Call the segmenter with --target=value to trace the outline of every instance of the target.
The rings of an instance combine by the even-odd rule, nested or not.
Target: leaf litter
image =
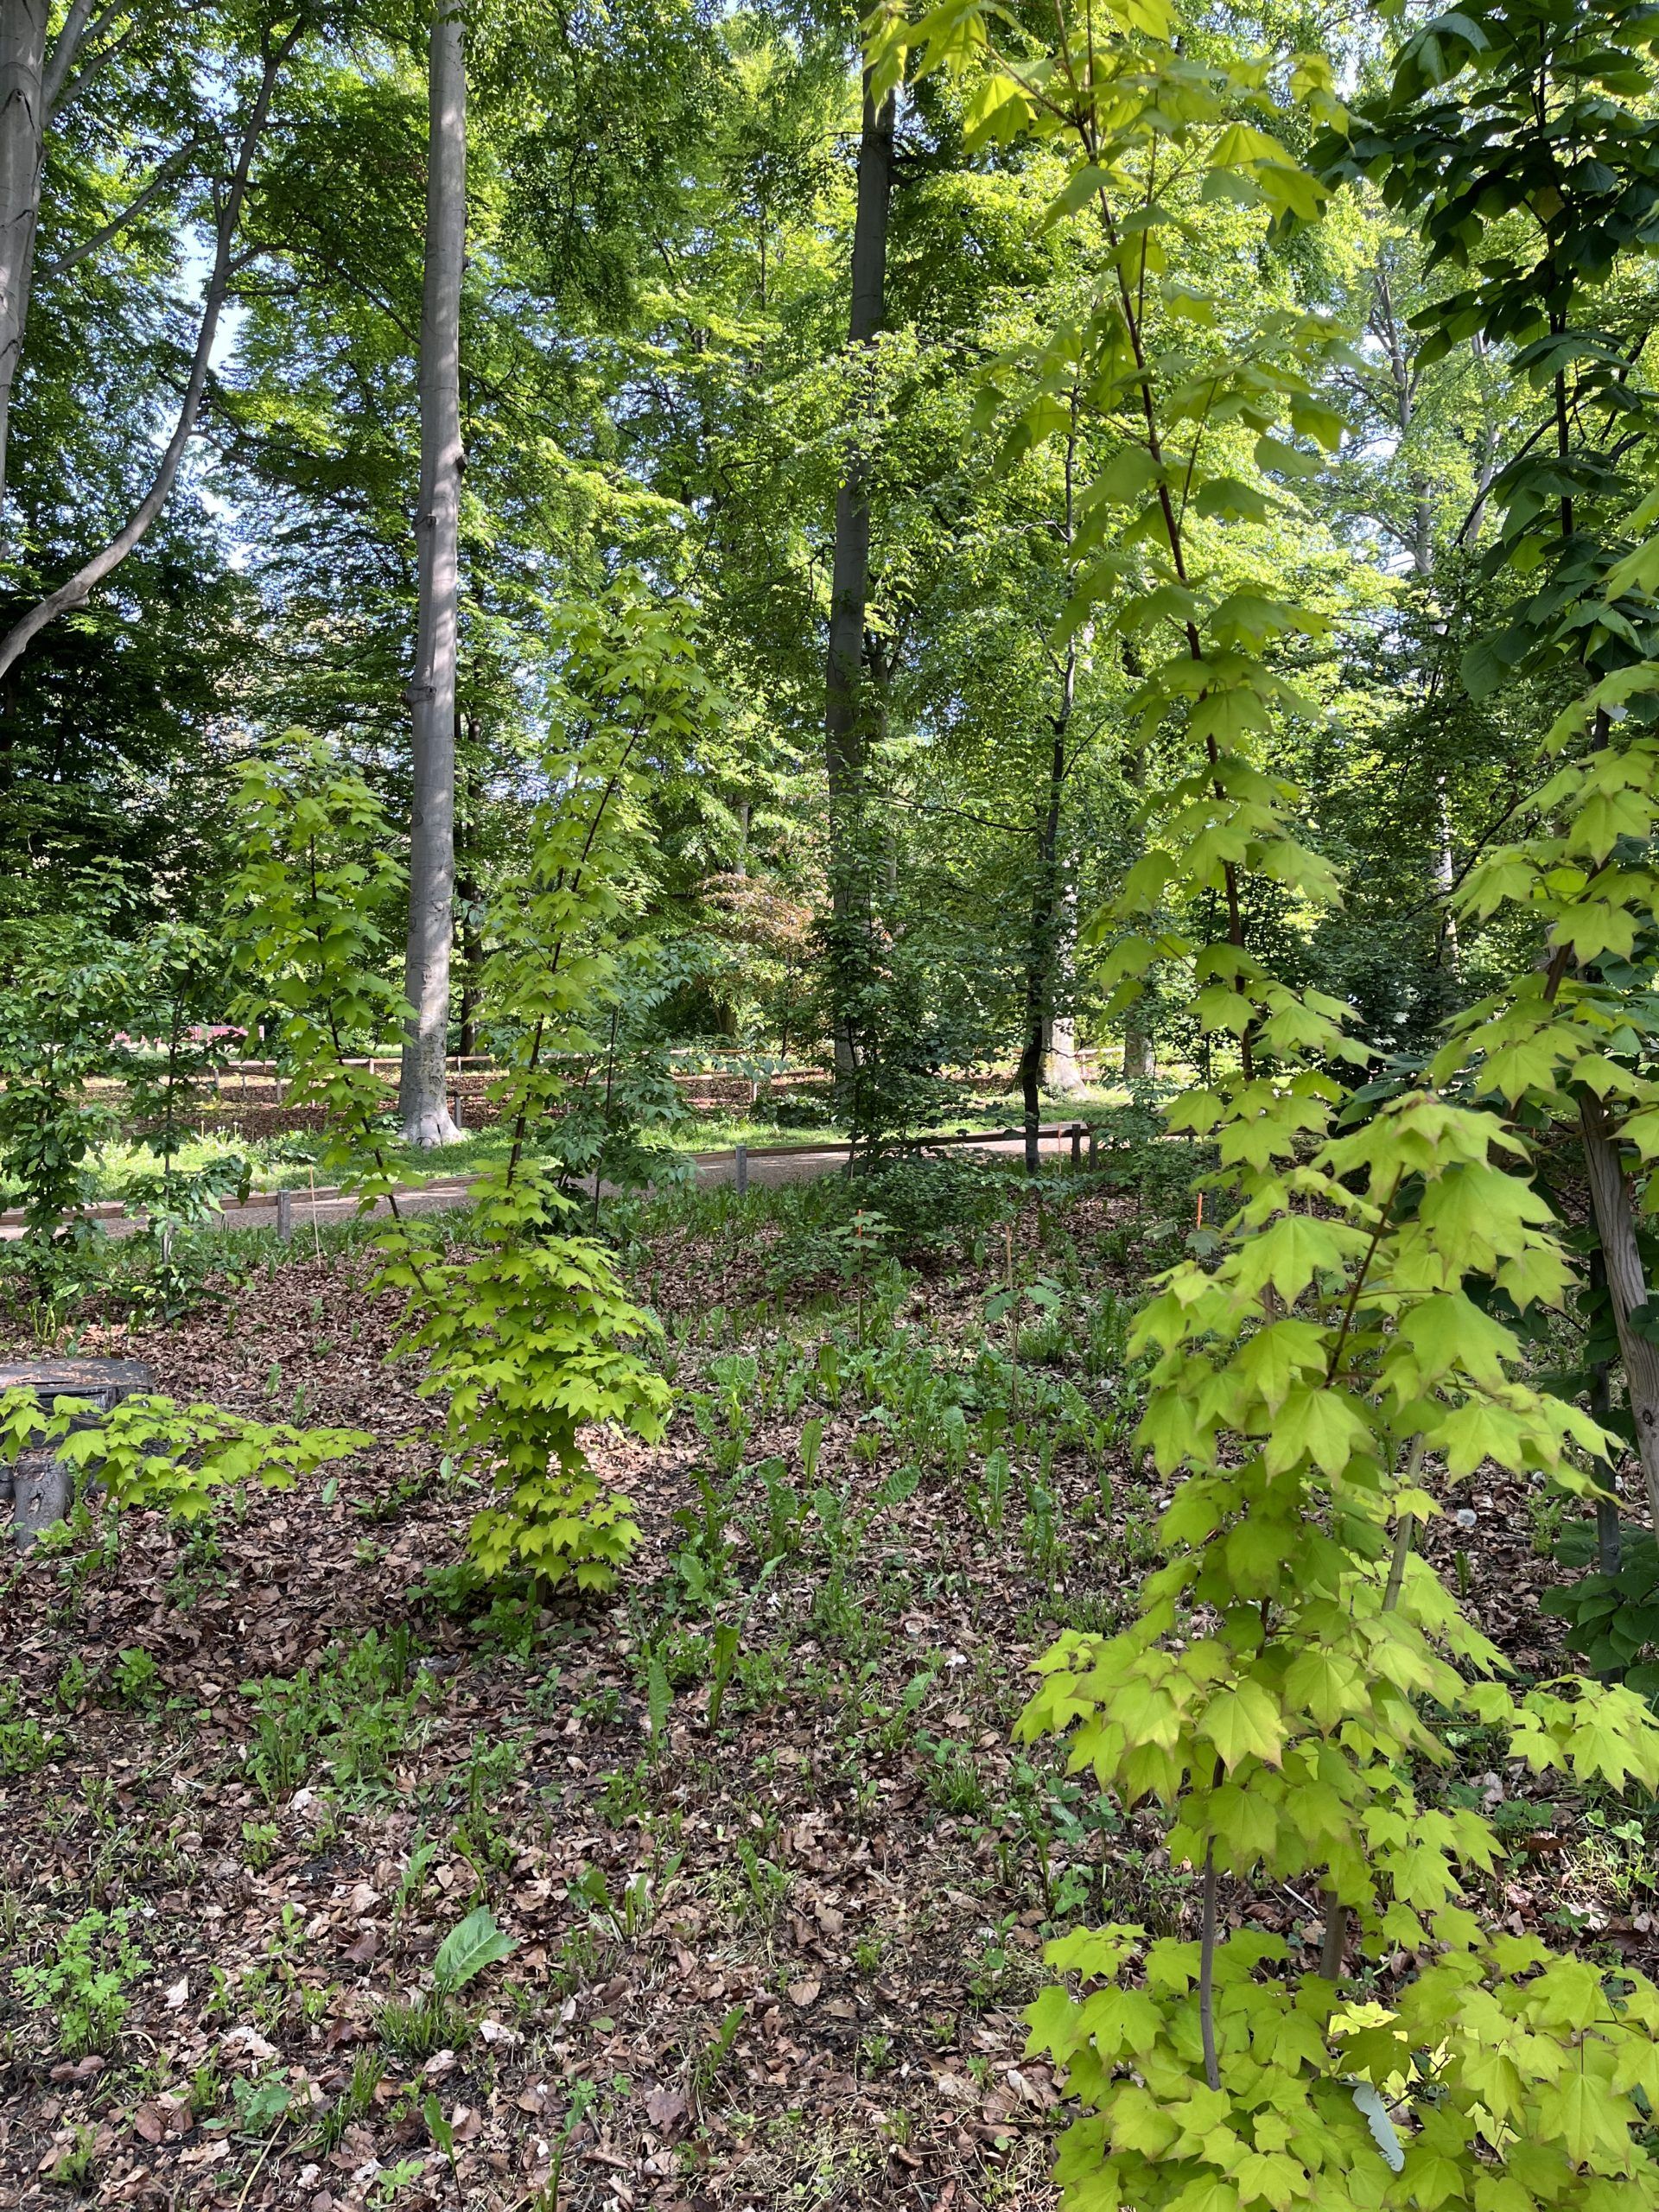
[[[1188,1929],[1197,1894],[1149,1819],[1122,1818],[1054,1761],[1012,1741],[1026,1668],[1063,1625],[1110,1630],[1155,1548],[1160,1486],[1134,1467],[1122,1379],[1080,1357],[1090,1299],[1128,1287],[1118,1201],[1093,1198],[1070,1209],[1071,1329],[1050,1329],[1022,1377],[1033,1414],[1002,1457],[937,1459],[817,1364],[803,1389],[761,1382],[849,1329],[851,1294],[801,1281],[779,1298],[776,1249],[687,1230],[653,1248],[648,1292],[670,1327],[683,1406],[661,1446],[594,1438],[596,1464],[635,1501],[644,1541],[626,1584],[598,1603],[446,1611],[426,1586],[457,1557],[478,1493],[437,1459],[412,1370],[386,1367],[396,1302],[367,1294],[360,1252],[289,1257],[170,1329],[87,1328],[78,1349],[152,1360],[161,1389],[238,1412],[372,1429],[375,1447],[306,1490],[236,1498],[193,1535],[140,1512],[12,1575],[5,1600],[12,1700],[0,1719],[0,1929],[8,1961],[41,1960],[86,1916],[127,1913],[129,1971],[105,1926],[89,1940],[118,1986],[96,2048],[67,2050],[59,2020],[0,1977],[8,2063],[0,2103],[0,2202],[252,2211],[255,2207],[709,2211],[778,2206],[1047,2207],[1056,2085],[1024,2046],[1046,1936],[1086,1917]],[[1541,1802],[1500,1747],[1469,1746],[1458,1784],[1511,1810],[1502,1902],[1511,1926],[1553,1918],[1651,1971],[1656,1947],[1645,1871],[1584,1850],[1578,1809]],[[1560,1667],[1559,1627],[1536,1604],[1560,1573],[1536,1548],[1535,1501],[1509,1481],[1476,1478],[1424,1546],[1518,1667]],[[990,1344],[1027,1350],[990,1268],[910,1278],[889,1294],[887,1325],[963,1376]],[[1239,1891],[1230,1913],[1315,1945],[1324,1932],[1308,1900]],[[1034,1417],[1046,1384],[1065,1382],[1104,1428],[1052,1424]],[[1006,1259],[1045,1281],[1042,1236],[1027,1219]],[[741,1623],[717,1696],[715,1623]]]

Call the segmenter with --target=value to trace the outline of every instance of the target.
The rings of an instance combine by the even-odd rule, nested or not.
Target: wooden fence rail
[[[288,1236],[301,1218],[315,1218],[318,1209],[351,1204],[350,1195],[334,1186],[287,1187],[250,1192],[246,1199],[226,1201],[213,1217],[213,1226],[231,1229],[251,1213],[274,1211],[280,1232]],[[850,1149],[845,1141],[818,1145],[739,1146],[684,1154],[695,1170],[729,1163],[741,1194],[749,1187],[753,1163],[781,1159],[822,1159],[826,1166],[844,1164]],[[1038,1138],[1053,1147],[1052,1156],[1059,1156],[1064,1147],[1073,1167],[1094,1167],[1096,1163],[1096,1135],[1090,1124],[1077,1122],[1039,1125]],[[1024,1145],[1024,1128],[1007,1128],[990,1131],[957,1130],[937,1133],[912,1141],[916,1149],[930,1151],[963,1147]],[[398,1200],[460,1204],[479,1177],[435,1178],[430,1183],[397,1187]],[[146,1218],[143,1208],[130,1214],[123,1200],[93,1202],[63,1218],[105,1224],[129,1221],[137,1227]],[[16,1236],[24,1226],[22,1209],[0,1212],[0,1235]]]

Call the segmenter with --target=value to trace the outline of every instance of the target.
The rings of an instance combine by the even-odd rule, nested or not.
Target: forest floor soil
[[[1105,1630],[1127,1619],[1169,1487],[1133,1467],[1122,1359],[1084,1357],[1091,1327],[1147,1264],[1122,1198],[1078,1198],[1058,1231],[1027,1212],[1006,1257],[1067,1283],[1066,1324],[1022,1350],[1007,1467],[955,1465],[900,1402],[906,1374],[990,1375],[992,1273],[969,1266],[911,1277],[880,1317],[894,1382],[877,1405],[838,1380],[855,1355],[853,1292],[805,1273],[781,1294],[772,1232],[663,1235],[641,1285],[664,1319],[682,1408],[658,1447],[596,1439],[596,1463],[635,1500],[643,1542],[624,1586],[601,1599],[452,1614],[430,1589],[460,1555],[480,1493],[439,1458],[413,1372],[385,1363],[397,1302],[368,1290],[369,1254],[293,1250],[174,1327],[85,1326],[77,1349],[153,1362],[161,1389],[252,1415],[363,1426],[377,1440],[338,1474],[233,1500],[188,1533],[147,1511],[92,1524],[10,1574],[0,1758],[0,2203],[29,2212],[83,2202],[162,2212],[812,2212],[835,2205],[950,2212],[1049,2207],[1058,2085],[1025,2044],[1046,1937],[1084,1919],[1192,1929],[1197,1891],[1149,1819],[1120,1817],[1054,1746],[1014,1740],[1032,1662],[1065,1625]],[[1450,1783],[1503,1810],[1509,1852],[1488,1902],[1504,1918],[1653,1968],[1652,1868],[1472,1738]],[[1428,1554],[1518,1668],[1554,1672],[1560,1646],[1536,1599],[1560,1573],[1536,1546],[1536,1503],[1512,1482],[1476,1478],[1429,1532]],[[67,2041],[64,2003],[31,2001],[14,1968],[63,1960],[76,1927],[117,1978],[105,2032]],[[515,1947],[448,2005],[421,2010],[438,1943],[481,1900]],[[1228,1907],[1313,1955],[1323,1933],[1310,1900],[1241,1891]],[[711,1719],[714,1620],[741,1624],[738,1668]],[[1092,1447],[1056,1413],[1068,1388],[1099,1424]]]

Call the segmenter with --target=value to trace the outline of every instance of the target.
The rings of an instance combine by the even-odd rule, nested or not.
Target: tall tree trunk
[[[1022,1096],[1026,1167],[1034,1176],[1039,1166],[1040,1090],[1046,1035],[1052,1015],[1056,975],[1059,911],[1063,901],[1058,864],[1058,835],[1062,792],[1066,763],[1065,740],[1075,696],[1076,652],[1074,641],[1068,645],[1061,704],[1054,718],[1046,803],[1039,826],[1024,996],[1024,1036],[1019,1072]]]
[[[1125,1028],[1123,1042],[1123,1074],[1125,1082],[1133,1085],[1155,1081],[1157,1068],[1155,1046],[1151,1035],[1136,1026],[1135,1017],[1131,1016]]]
[[[730,874],[741,882],[747,878],[752,806],[750,798],[746,796],[734,802],[739,842]],[[735,1040],[739,1034],[739,1010],[734,999],[715,995],[714,1001],[716,1031],[722,1037]]]
[[[1461,979],[1460,948],[1455,909],[1452,902],[1456,886],[1456,875],[1452,849],[1451,820],[1444,774],[1436,779],[1434,876],[1441,909],[1440,937],[1436,959],[1443,956],[1450,974],[1454,980]]]
[[[1393,391],[1395,429],[1402,443],[1408,438],[1414,423],[1415,372],[1407,354],[1404,333],[1396,315],[1385,260],[1379,263],[1375,279],[1375,301],[1369,327],[1386,349]],[[1455,881],[1446,781],[1443,774],[1436,778],[1432,860],[1433,873],[1441,904],[1441,919],[1433,965],[1439,966],[1443,957],[1453,979],[1459,976],[1459,949],[1455,913],[1450,903]],[[1427,582],[1436,574],[1430,482],[1423,475],[1412,476],[1411,530],[1407,547],[1416,575]]]
[[[1597,1497],[1595,1503],[1599,1567],[1603,1574],[1616,1575],[1622,1567],[1622,1536],[1618,1492],[1618,1471],[1616,1466],[1609,1471],[1605,1493]],[[1608,1361],[1599,1360],[1592,1363],[1587,1398],[1591,1416],[1605,1428],[1610,1425],[1611,1401]],[[1605,1256],[1599,1247],[1590,1255],[1590,1281],[1592,1292],[1607,1290],[1607,1276]]]
[[[855,1007],[869,931],[863,802],[868,747],[861,688],[869,586],[870,522],[865,455],[855,445],[836,499],[826,676],[825,761],[830,811],[831,993],[838,1086],[846,1089],[855,1074]],[[853,249],[849,350],[868,349],[883,326],[887,235],[894,166],[895,94],[890,93],[877,108],[865,73]]]
[[[1042,1086],[1051,1096],[1063,1096],[1084,1089],[1085,1078],[1078,1059],[1074,1019],[1069,1015],[1054,1015],[1045,1026]]]
[[[1142,1018],[1138,1010],[1130,1012],[1126,1018],[1123,1036],[1122,1071],[1125,1082],[1132,1085],[1154,1082],[1156,1076],[1156,1047],[1152,1033],[1142,1026]],[[1126,779],[1136,794],[1144,793],[1148,770],[1145,750],[1131,753],[1125,765]],[[1122,666],[1129,681],[1139,683],[1145,673],[1134,640],[1125,636],[1121,645]]]
[[[60,613],[84,605],[95,588],[127,557],[162,511],[174,484],[198,416],[219,321],[235,265],[233,248],[254,156],[265,126],[277,78],[306,27],[302,17],[265,59],[259,88],[239,145],[235,166],[217,210],[214,254],[187,386],[173,433],[148,493],[122,530],[66,582],[21,615],[0,641],[0,677],[4,676],[35,637]],[[48,73],[55,73],[60,55],[55,48]]]
[[[1034,1176],[1039,1165],[1040,1091],[1046,1052],[1054,1020],[1065,894],[1059,860],[1059,826],[1067,759],[1067,737],[1075,704],[1078,657],[1076,629],[1068,636],[1061,672],[1060,696],[1052,721],[1047,787],[1037,831],[1036,860],[1025,978],[1023,1039],[1019,1072],[1022,1096],[1026,1167]],[[1071,396],[1071,419],[1065,451],[1062,539],[1069,552],[1075,536],[1075,467],[1077,441],[1077,397],[1075,386]]]
[[[466,239],[466,78],[462,21],[454,0],[436,0],[430,39],[428,178],[424,278],[420,344],[421,474],[417,535],[419,600],[415,671],[407,695],[411,708],[413,791],[405,994],[410,1009],[401,1064],[398,1109],[406,1141],[424,1148],[452,1142],[458,1135],[448,1108],[445,1070],[454,898],[455,709],[459,606],[459,497],[463,460],[460,407],[460,315]]]
[[[20,362],[31,285],[39,206],[45,122],[44,75],[48,0],[0,0],[0,510],[3,513],[11,396]]]
[[[477,994],[475,978],[482,951],[474,918],[478,893],[476,883],[458,861],[456,894],[460,915],[457,935],[461,971],[459,1005],[458,1051],[463,1058],[475,1056],[477,1049]]]
[[[479,982],[483,960],[480,882],[477,876],[477,810],[470,781],[457,768],[456,861],[456,938],[461,971],[458,1051],[464,1057],[475,1054]],[[475,758],[480,724],[475,714],[467,715],[467,729]],[[461,715],[456,716],[457,746],[461,733]]]
[[[51,0],[0,0],[0,541],[3,541],[11,400],[22,352],[33,278],[47,126],[73,92],[72,68],[93,10],[93,0],[73,0],[48,54],[47,32]],[[94,34],[115,11],[113,5],[100,10],[93,25]],[[84,74],[90,74],[105,55],[94,54]]]
[[[1042,1087],[1051,1096],[1064,1096],[1084,1088],[1085,1077],[1077,1056],[1075,1019],[1071,1012],[1059,1012],[1052,1002],[1044,1027],[1042,1071]],[[1059,881],[1060,904],[1057,921],[1054,963],[1056,982],[1054,999],[1071,997],[1074,983],[1077,898],[1076,881],[1067,879]]]
[[[1587,1094],[1580,1103],[1580,1122],[1587,1178],[1616,1325],[1651,1522],[1659,1534],[1659,1349],[1633,1325],[1633,1317],[1647,1302],[1648,1288],[1637,1238],[1635,1220],[1617,1141],[1600,1102]]]

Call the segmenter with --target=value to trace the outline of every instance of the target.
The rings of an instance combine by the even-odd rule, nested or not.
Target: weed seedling
[[[323,2116],[315,2138],[322,2155],[326,2157],[336,2150],[348,2128],[371,2113],[374,2107],[374,2093],[385,2074],[385,2061],[378,2052],[362,2051],[355,2058],[348,2086]]]
[[[154,1713],[161,1703],[162,1684],[159,1666],[150,1653],[141,1647],[126,1647],[118,1653],[111,1677],[111,1700],[141,1712]]]
[[[376,2018],[376,2032],[383,2047],[405,2061],[424,2060],[442,2049],[454,2049],[470,2037],[472,2022],[465,2009],[454,2002],[456,1993],[490,1965],[505,1958],[515,1946],[497,1924],[486,1906],[475,1907],[443,1940],[434,1961],[432,1989],[409,2001],[392,1999],[381,2007]]]
[[[37,1965],[15,1969],[15,1987],[28,2005],[54,2014],[60,2050],[69,2058],[112,2050],[126,2017],[129,1986],[150,1970],[151,1962],[139,1956],[130,1935],[130,1909],[123,1907],[111,1913],[87,1912],[62,1932],[57,1949]]]
[[[961,1815],[981,1815],[988,1809],[989,1800],[970,1754],[955,1743],[941,1742],[932,1746],[932,1764],[927,1778],[930,1796],[944,1811]]]
[[[64,1752],[65,1738],[56,1731],[48,1735],[35,1719],[18,1713],[19,1697],[12,1684],[0,1684],[0,1775],[22,1777],[33,1774]]]
[[[699,2108],[733,2051],[745,2014],[745,2007],[737,2004],[726,2012],[719,2030],[693,2057],[690,2077],[690,2101]]]
[[[790,1892],[791,1880],[787,1869],[762,1856],[747,1837],[740,1837],[735,1843],[735,1854],[747,1896],[744,1916],[763,1927],[774,1924]]]
[[[280,1846],[279,1831],[275,1822],[245,1821],[240,1825],[245,1859],[250,1870],[256,1873],[264,1872],[277,1857]]]
[[[279,2075],[271,2075],[257,2081],[239,2076],[232,2080],[232,2092],[238,2123],[245,2133],[262,2137],[273,2130],[289,2109],[290,2094],[287,2082]]]
[[[91,2126],[76,2126],[73,2142],[62,2151],[48,2170],[49,2178],[59,2185],[82,2196],[90,2194],[97,2176],[95,2149],[96,2132]]]

